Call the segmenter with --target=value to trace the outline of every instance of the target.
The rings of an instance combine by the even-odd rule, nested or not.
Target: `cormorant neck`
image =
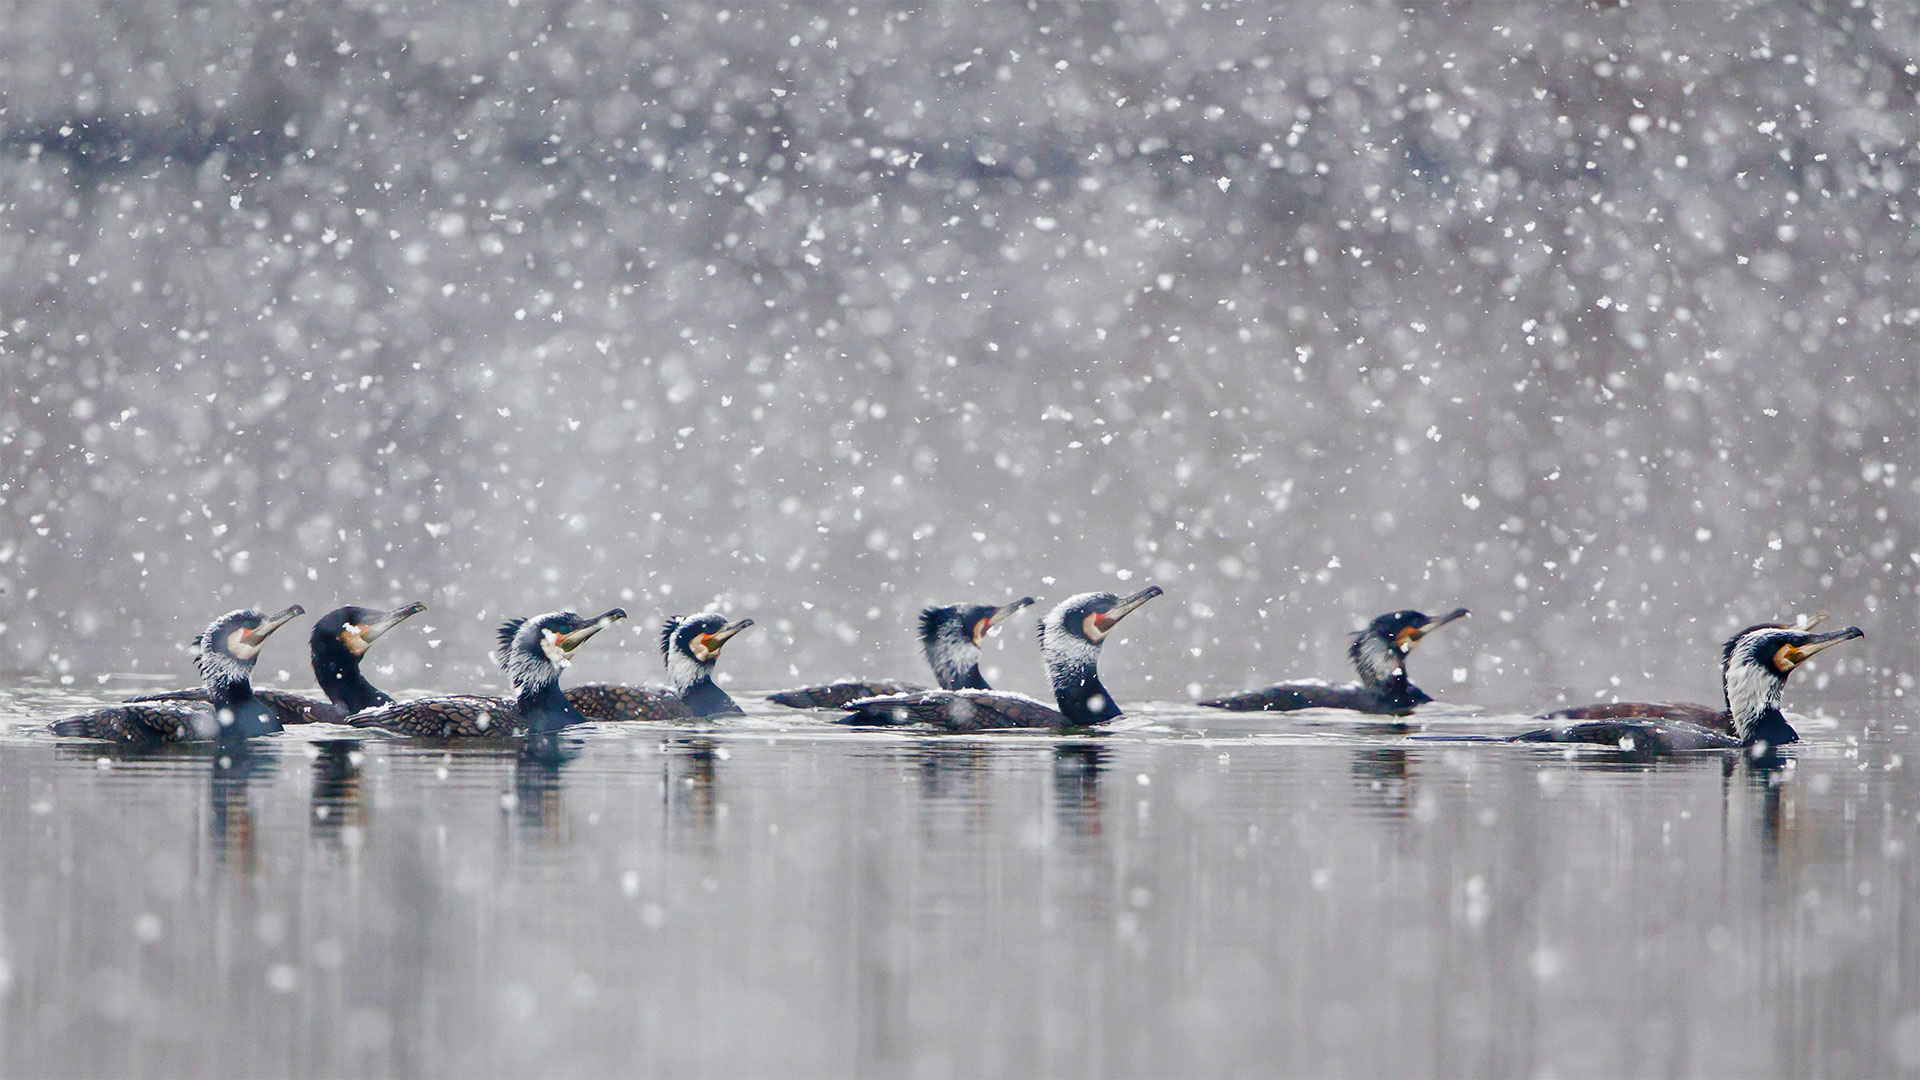
[[[1394,707],[1410,709],[1433,700],[1430,696],[1410,682],[1404,669],[1402,668],[1376,687],[1388,704]]]
[[[527,722],[530,733],[552,732],[588,719],[571,705],[559,687],[558,675],[556,671],[553,677],[520,686],[515,706]]]
[[[236,675],[217,671],[206,680],[210,701],[221,721],[217,733],[218,738],[242,738],[282,731],[282,725],[270,710],[254,695],[249,680],[244,674]]]
[[[374,686],[365,678],[360,669],[360,657],[316,650],[313,656],[315,679],[329,700],[349,715],[368,709],[392,704],[392,699]]]
[[[1391,687],[1396,678],[1401,685],[1407,685],[1404,664],[1405,657],[1393,643],[1368,630],[1356,634],[1349,651],[1351,661],[1363,685],[1383,695],[1392,695]]]
[[[937,626],[925,640],[923,645],[926,658],[941,688],[945,690],[978,689],[989,689],[979,671],[978,664],[980,651],[965,628],[956,620]]]
[[[1091,726],[1118,719],[1124,714],[1099,679],[1097,668],[1098,646],[1087,645],[1082,650],[1053,652],[1048,657],[1049,674],[1060,710],[1073,727]]]
[[[695,716],[709,716],[718,714],[742,712],[736,702],[723,690],[717,686],[704,671],[700,677],[679,692],[680,699]]]
[[[1728,664],[1723,672],[1723,690],[1733,734],[1745,745],[1763,738],[1774,744],[1795,741],[1797,737],[1780,712],[1779,703],[1786,678],[1755,663],[1735,661]],[[1792,736],[1783,740],[1776,737],[1783,734]]]
[[[1797,732],[1786,720],[1782,712],[1776,708],[1769,708],[1749,722],[1743,732],[1736,728],[1743,745],[1753,746],[1763,742],[1769,747],[1778,747],[1799,741]]]

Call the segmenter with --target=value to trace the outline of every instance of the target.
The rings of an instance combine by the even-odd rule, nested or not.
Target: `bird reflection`
[[[258,866],[257,830],[248,789],[255,779],[273,775],[279,759],[270,751],[246,741],[215,744],[211,757],[210,800],[211,841],[217,862],[251,874]]]
[[[919,747],[916,764],[920,791],[923,798],[935,800],[961,800],[976,804],[984,803],[983,787],[990,760],[990,750],[983,746],[930,740]]]
[[[217,742],[154,744],[81,744],[55,747],[56,758],[94,764],[142,765],[185,774],[205,762],[208,769],[209,840],[218,863],[251,872],[257,865],[256,826],[248,788],[255,779],[272,775],[279,763],[275,749],[243,740]]]
[[[714,739],[698,736],[669,737],[663,757],[663,796],[671,835],[678,841],[691,841],[702,846],[712,845],[718,817],[717,763],[722,759],[719,743]]]
[[[1350,770],[1360,788],[1360,800],[1362,804],[1394,818],[1406,818],[1412,803],[1413,783],[1408,752],[1405,747],[1395,745],[1358,749],[1350,763]]]
[[[565,846],[572,838],[562,796],[562,769],[580,753],[581,740],[550,733],[528,735],[516,756],[514,771],[514,806],[522,830],[542,847],[557,849]]]
[[[1754,830],[1761,844],[1763,878],[1771,883],[1777,879],[1783,843],[1791,847],[1793,815],[1787,812],[1786,793],[1794,776],[1791,759],[1775,750],[1759,753],[1726,754],[1723,772],[1730,818],[1734,816],[1742,781],[1746,792],[1758,798],[1753,818]]]
[[[310,820],[312,832],[316,838],[352,846],[363,836],[369,815],[368,795],[363,780],[362,769],[365,753],[362,742],[354,739],[331,739],[314,743],[318,754],[313,763],[313,781],[310,802]]]
[[[1101,781],[1103,772],[1110,767],[1111,750],[1097,743],[1066,743],[1055,748],[1053,766],[1055,811],[1058,825],[1064,834],[1082,841],[1095,841],[1102,833]]]

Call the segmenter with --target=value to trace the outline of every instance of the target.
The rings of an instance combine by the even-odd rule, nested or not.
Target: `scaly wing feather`
[[[407,735],[432,738],[509,739],[523,733],[527,725],[511,701],[499,698],[470,695],[458,695],[418,699],[364,711],[347,718],[344,723],[363,728],[377,728]]]
[[[219,724],[210,705],[186,701],[163,700],[122,704],[55,721],[49,726],[56,735],[106,740],[119,743],[152,743],[198,741],[212,738]]]
[[[1201,701],[1198,705],[1234,711],[1290,711],[1313,708],[1352,709],[1371,712],[1378,709],[1372,705],[1374,695],[1367,694],[1364,687],[1356,685],[1331,685],[1320,683],[1295,682],[1279,684],[1263,688]]]
[[[253,694],[269,709],[282,725],[322,722],[339,723],[344,720],[345,712],[331,702],[285,691],[266,689],[256,689]],[[163,701],[188,702],[210,702],[210,695],[204,687],[194,687],[137,696],[127,700],[131,703],[139,703]]]
[[[1677,703],[1615,702],[1572,707],[1540,714],[1538,718],[1553,720],[1591,721],[1633,719],[1647,719],[1675,721],[1731,734],[1731,716],[1723,709],[1698,704]]]
[[[691,719],[695,715],[672,690],[662,687],[609,684],[585,684],[565,689],[565,696],[570,704],[589,719],[605,721],[669,721]]]
[[[849,715],[840,720],[844,723],[874,726],[924,724],[944,730],[960,732],[1005,729],[1064,729],[1069,726],[1065,717],[1055,709],[1023,695],[992,691],[929,691],[918,693],[890,695],[853,701],[846,706]]]
[[[799,709],[838,710],[860,699],[889,695],[925,692],[926,687],[890,680],[854,681],[849,680],[785,690],[768,695],[768,700],[776,704]]]

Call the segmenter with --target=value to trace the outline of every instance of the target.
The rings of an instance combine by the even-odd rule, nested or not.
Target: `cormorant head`
[[[1043,655],[1096,658],[1101,645],[1115,626],[1130,613],[1164,591],[1158,586],[1148,587],[1124,599],[1110,592],[1094,592],[1079,594],[1062,601],[1041,619],[1039,625]]]
[[[920,639],[928,662],[945,688],[959,688],[977,668],[980,648],[988,632],[1020,610],[1035,603],[1032,597],[1023,597],[1003,606],[973,605],[952,605],[929,607],[922,611],[920,619]]]
[[[553,612],[528,619],[516,619],[505,622],[497,630],[499,662],[516,687],[523,690],[558,681],[560,670],[569,664],[574,651],[601,630],[626,616],[624,609],[615,608],[595,617],[587,618],[570,611]]]
[[[750,618],[731,622],[718,612],[707,612],[685,617],[669,617],[663,621],[660,645],[669,676],[676,690],[682,692],[695,683],[709,678],[724,646],[732,637],[755,624]]]
[[[333,652],[336,648],[345,650],[346,655],[356,658],[364,654],[373,642],[393,627],[426,609],[425,603],[415,602],[391,611],[379,611],[350,605],[334,609],[321,617],[313,627],[310,643],[316,653]]]
[[[1836,644],[1865,636],[1858,626],[1823,634],[1771,624],[1759,624],[1737,633],[1723,647],[1723,678],[1728,708],[1737,738],[1747,742],[1752,724],[1769,710],[1777,710],[1784,685],[1792,671],[1814,655]]]
[[[1462,607],[1440,616],[1429,616],[1416,610],[1406,610],[1380,615],[1354,635],[1349,655],[1363,680],[1370,685],[1383,684],[1404,671],[1404,663],[1409,652],[1422,638],[1440,627],[1471,614]]]
[[[235,610],[214,620],[197,639],[195,662],[204,677],[211,681],[247,681],[256,658],[268,637],[294,617],[304,614],[304,609],[296,604],[269,617],[256,609]]]

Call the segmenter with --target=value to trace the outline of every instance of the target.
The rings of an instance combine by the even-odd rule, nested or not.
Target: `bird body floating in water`
[[[922,611],[919,624],[919,637],[923,652],[941,690],[991,690],[978,668],[982,644],[987,633],[1035,600],[1028,596],[1002,606],[960,604],[928,607]],[[923,692],[928,688],[890,680],[844,681],[780,691],[767,696],[770,702],[794,708],[819,709],[841,709],[855,700],[891,694]]]
[[[1343,709],[1372,714],[1405,715],[1433,699],[1409,681],[1405,662],[1411,649],[1433,631],[1470,613],[1463,607],[1436,618],[1411,609],[1380,615],[1355,634],[1348,653],[1360,677],[1360,682],[1338,685],[1309,681],[1290,682],[1198,702],[1202,706],[1237,711],[1290,711],[1313,708]]]
[[[274,712],[252,689],[250,678],[258,654],[269,637],[284,624],[305,612],[297,604],[269,617],[256,609],[235,610],[213,621],[197,639],[195,662],[203,677],[207,700],[164,700],[124,703],[53,722],[54,734],[137,744],[239,739],[281,731],[283,725]]]
[[[427,609],[423,603],[416,602],[387,613],[351,605],[334,609],[317,620],[310,635],[310,653],[316,681],[327,697],[324,701],[293,692],[255,688],[254,693],[282,725],[322,722],[339,723],[354,713],[390,704],[394,699],[372,685],[361,672],[361,660],[373,642],[403,621]],[[162,701],[209,701],[207,688],[200,687],[139,696],[128,700],[135,703]]]
[[[608,721],[672,721],[741,713],[737,703],[713,681],[713,672],[725,643],[754,624],[751,618],[730,622],[721,614],[709,612],[686,617],[669,617],[664,621],[659,641],[665,666],[672,683],[671,687],[610,684],[587,684],[566,690],[567,700],[588,719]]]
[[[1051,610],[1039,623],[1041,650],[1056,697],[1057,709],[1021,694],[984,690],[946,690],[881,696],[849,703],[844,723],[880,726],[924,724],[950,731],[1009,729],[1066,730],[1091,727],[1120,719],[1123,713],[1099,679],[1098,661],[1103,641],[1124,617],[1164,591],[1156,585],[1123,599],[1109,592],[1089,592],[1070,597]]]
[[[554,731],[588,719],[570,705],[559,686],[560,675],[575,650],[607,626],[627,616],[623,609],[616,608],[591,619],[566,611],[507,621],[498,630],[498,660],[513,682],[517,696],[512,700],[474,695],[453,695],[422,698],[364,711],[346,718],[349,725],[424,737],[503,740]]]
[[[1835,644],[1866,636],[1859,626],[1824,634],[1773,624],[1759,624],[1734,634],[1722,647],[1723,710],[1695,704],[1621,703],[1578,707],[1545,714],[1540,718],[1572,722],[1512,736],[1513,741],[1594,744],[1647,753],[1699,750],[1747,749],[1759,758],[1772,749],[1798,741],[1798,735],[1778,707],[1789,674],[1808,659]]]

